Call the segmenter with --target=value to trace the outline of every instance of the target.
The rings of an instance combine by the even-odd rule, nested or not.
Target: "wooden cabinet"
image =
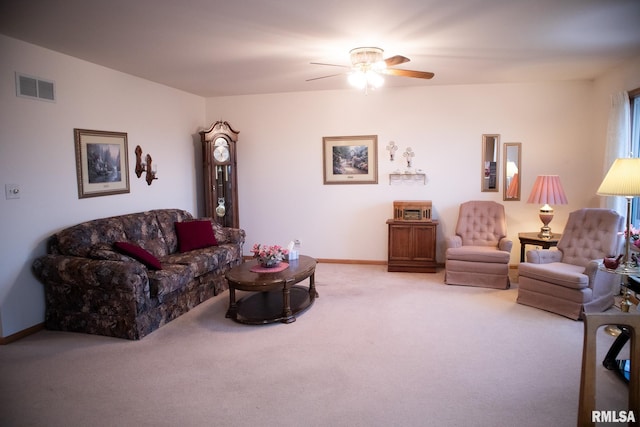
[[[435,273],[437,265],[436,260],[436,233],[438,221],[425,222],[399,221],[391,219],[387,221],[388,227],[388,272],[418,272]]]

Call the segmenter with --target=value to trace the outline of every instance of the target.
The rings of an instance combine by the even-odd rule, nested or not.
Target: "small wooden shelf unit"
[[[436,235],[438,220],[431,220],[431,201],[394,201],[394,218],[387,220],[388,228],[388,272],[416,272],[435,273],[437,265],[436,258]]]

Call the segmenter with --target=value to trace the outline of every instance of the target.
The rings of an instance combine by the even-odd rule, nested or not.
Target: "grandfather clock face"
[[[224,164],[229,163],[230,159],[230,155],[229,144],[227,140],[223,137],[219,137],[214,141],[213,154],[213,158],[217,164]]]

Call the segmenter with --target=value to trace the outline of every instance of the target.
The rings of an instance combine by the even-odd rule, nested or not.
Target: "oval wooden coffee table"
[[[250,270],[258,264],[256,260],[248,261],[229,270],[225,275],[228,282],[230,302],[226,317],[245,324],[264,324],[276,322],[291,323],[296,320],[295,315],[310,307],[318,295],[315,288],[314,280],[316,260],[307,256],[300,255],[298,260],[287,261],[289,266],[282,271],[271,273],[257,273]],[[236,290],[247,291],[252,293],[236,301]],[[309,288],[296,284],[308,278],[309,280]]]

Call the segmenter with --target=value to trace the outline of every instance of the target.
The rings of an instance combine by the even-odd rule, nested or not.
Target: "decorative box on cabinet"
[[[388,272],[416,272],[435,273],[437,265],[436,260],[436,233],[438,221],[434,220],[427,222],[396,220],[390,219],[386,222],[388,225]]]

